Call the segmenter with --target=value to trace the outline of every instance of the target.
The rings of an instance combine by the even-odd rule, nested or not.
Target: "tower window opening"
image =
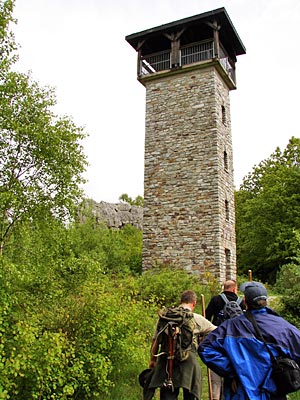
[[[226,279],[230,279],[231,263],[231,251],[227,248],[225,248],[225,261],[226,275]]]
[[[225,255],[226,267],[229,267],[231,262],[231,254],[230,250],[226,248],[225,251]]]
[[[226,111],[225,106],[222,105],[221,107],[222,117],[222,121],[223,125],[227,126],[226,125]]]
[[[229,221],[229,204],[228,200],[225,200],[225,215],[226,221]]]
[[[225,150],[223,155],[224,161],[224,170],[227,171],[228,171],[228,156],[226,151]]]

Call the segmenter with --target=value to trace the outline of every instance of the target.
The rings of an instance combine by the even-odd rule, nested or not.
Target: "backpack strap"
[[[225,304],[229,303],[229,301],[225,294],[224,293],[220,293],[221,298],[224,300]],[[240,305],[243,299],[242,297],[238,297],[237,300],[233,300],[236,301],[237,304]]]
[[[229,301],[224,293],[220,293],[220,297],[222,298],[225,303],[225,304],[229,303]]]
[[[276,360],[273,354],[269,348],[264,338],[263,337],[261,332],[259,328],[258,327],[256,320],[253,314],[248,310],[247,310],[245,314],[246,318],[251,322],[254,328],[256,334],[255,336],[263,342],[270,356],[270,358],[273,364],[276,363]]]

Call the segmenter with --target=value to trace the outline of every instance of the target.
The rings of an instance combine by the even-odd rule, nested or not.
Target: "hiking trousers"
[[[222,378],[214,372],[211,369],[210,371],[211,377],[212,395],[212,400],[222,400],[224,399],[223,392],[223,378]]]
[[[177,400],[179,395],[179,392],[180,388],[174,388],[174,391],[171,390],[166,388],[161,388],[160,391],[160,400]],[[183,400],[198,400],[195,396],[186,389],[183,388]]]

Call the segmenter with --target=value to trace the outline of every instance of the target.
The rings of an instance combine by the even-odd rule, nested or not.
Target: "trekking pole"
[[[252,270],[249,269],[248,272],[248,279],[251,283],[252,279]]]
[[[211,373],[210,369],[207,367],[207,374],[208,384],[209,400],[212,400],[212,388]],[[205,319],[206,316],[205,309],[205,299],[203,294],[201,294],[202,313],[202,314]]]
[[[168,348],[167,369],[168,380],[165,382],[165,387],[166,387],[171,390],[174,391],[173,380],[173,370],[174,350],[174,343],[176,339],[177,331],[176,333],[176,328],[173,327],[171,323],[169,323],[168,328]]]

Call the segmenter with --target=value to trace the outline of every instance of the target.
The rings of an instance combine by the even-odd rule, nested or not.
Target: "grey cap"
[[[263,284],[259,282],[253,281],[249,281],[251,282],[246,282],[241,285],[240,290],[244,293],[247,304],[248,303],[254,304],[255,303],[259,300],[267,300],[267,291]]]

